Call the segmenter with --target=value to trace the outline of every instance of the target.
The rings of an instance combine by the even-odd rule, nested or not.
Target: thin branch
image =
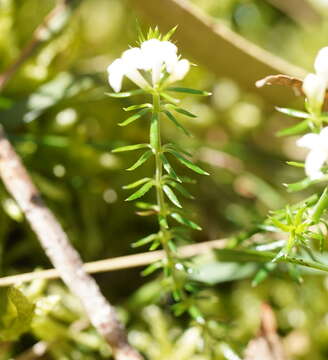
[[[32,38],[25,46],[22,50],[19,56],[0,76],[0,91],[4,88],[7,83],[19,69],[23,63],[27,60],[42,43],[49,39],[49,34],[53,33],[53,24],[59,16],[63,15],[64,12],[67,11],[70,0],[58,0],[57,4],[46,16],[43,20],[41,24],[35,29],[33,33]]]
[[[163,250],[155,251],[119,257],[97,261],[84,264],[84,270],[89,273],[96,273],[112,271],[138,267],[147,265],[154,262],[165,258],[165,254]],[[0,278],[0,287],[8,286],[25,282],[29,282],[38,279],[54,279],[59,277],[59,272],[55,269],[50,269],[48,270],[38,271]],[[179,256],[184,257],[191,257],[201,253],[204,253],[216,248],[223,248],[227,242],[224,238],[220,240],[214,240],[197,244],[189,245],[179,248]]]
[[[31,179],[20,159],[12,146],[8,140],[2,127],[0,127],[0,176],[6,188],[16,201],[24,213],[31,227],[35,233],[42,247],[61,277],[73,294],[79,298],[92,324],[111,346],[116,360],[140,360],[143,358],[128,343],[123,325],[119,321],[114,307],[110,305],[102,294],[97,284],[93,278],[87,274],[83,267],[83,263],[77,251],[72,247],[66,234],[61,226],[53,214],[43,201],[40,194]]]
[[[305,0],[265,0],[275,7],[286,14],[297,23],[303,26],[316,25],[321,25],[323,21],[323,17],[314,7],[309,1]]]

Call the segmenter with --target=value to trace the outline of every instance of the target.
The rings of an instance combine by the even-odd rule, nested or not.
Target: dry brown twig
[[[83,267],[83,263],[77,251],[72,247],[66,234],[53,214],[45,204],[42,199],[40,194],[34,185],[23,164],[8,140],[2,127],[0,127],[0,176],[7,190],[14,198],[24,213],[45,252],[58,272],[60,276],[68,287],[81,301],[91,322],[98,331],[107,341],[111,346],[117,360],[140,360],[142,358],[128,343],[123,326],[118,320],[115,309],[110,305],[102,294],[98,286],[93,278],[87,274]]]
[[[66,234],[53,214],[43,201],[40,194],[34,185],[27,171],[7,138],[4,130],[1,125],[0,130],[0,175],[6,188],[20,206],[42,246],[60,276],[71,291],[80,299],[91,322],[100,334],[104,337],[111,347],[116,360],[139,360],[143,358],[136,350],[129,345],[124,328],[118,318],[115,310],[102,294],[95,280],[87,274],[83,267],[83,263],[77,251],[72,247]],[[47,40],[51,33],[54,19],[66,10],[69,0],[59,0],[56,6],[46,17],[34,32],[32,39],[25,47],[18,58],[0,77],[0,91],[19,69],[22,64],[29,58],[43,41]]]

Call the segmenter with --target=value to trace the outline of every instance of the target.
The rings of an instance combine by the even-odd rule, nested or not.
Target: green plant
[[[181,164],[198,174],[205,175],[210,175],[190,160],[191,154],[172,142],[164,144],[161,134],[161,126],[165,125],[165,119],[169,120],[186,135],[191,135],[174,116],[176,112],[192,118],[196,116],[179,106],[179,100],[171,96],[171,93],[178,93],[205,96],[211,95],[207,92],[193,89],[171,86],[177,81],[182,79],[190,69],[189,61],[177,55],[177,47],[169,40],[175,29],[165,35],[161,36],[157,28],[149,30],[146,39],[142,34],[139,39],[140,47],[131,48],[123,53],[120,59],[115,60],[108,68],[110,84],[116,92],[107,94],[112,97],[123,98],[139,94],[143,94],[151,96],[153,102],[136,105],[123,109],[128,112],[137,110],[137,112],[118,125],[126,126],[148,114],[150,115],[150,124],[149,143],[130,145],[113,149],[115,153],[142,149],[146,150],[135,163],[126,170],[130,171],[135,170],[151,158],[154,158],[155,169],[153,177],[146,177],[124,186],[125,190],[139,187],[126,201],[138,200],[151,190],[155,188],[156,198],[156,203],[137,202],[136,206],[140,209],[139,214],[143,216],[156,215],[158,220],[158,232],[149,235],[133,243],[133,247],[148,245],[150,252],[162,246],[166,255],[165,259],[153,263],[143,271],[143,275],[148,275],[159,269],[163,270],[169,285],[168,288],[179,305],[175,304],[175,311],[179,314],[188,310],[194,318],[201,320],[201,315],[188,296],[188,292],[194,292],[195,288],[188,279],[189,265],[179,257],[177,250],[178,242],[185,239],[185,228],[190,228],[194,230],[201,230],[200,226],[188,218],[175,191],[188,199],[194,198],[184,186],[185,183],[194,183],[192,179],[178,175],[171,163],[170,157],[174,158]],[[140,89],[120,93],[123,75],[127,77],[140,87]]]

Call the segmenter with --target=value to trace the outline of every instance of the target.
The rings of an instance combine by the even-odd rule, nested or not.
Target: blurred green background
[[[138,154],[117,155],[110,152],[115,146],[147,142],[149,123],[144,119],[127,128],[118,127],[117,123],[126,116],[122,108],[144,99],[110,99],[103,94],[109,90],[105,68],[126,49],[137,42],[137,22],[146,30],[150,20],[142,16],[142,5],[136,0],[83,0],[78,2],[56,24],[58,31],[40,46],[3,90],[0,97],[1,121],[36,183],[85,261],[90,261],[134,253],[130,243],[157,229],[154,219],[136,216],[134,206],[123,201],[127,195],[121,186],[154,171],[151,164],[145,165],[136,174],[124,171]],[[194,66],[182,85],[214,92],[211,98],[183,98],[183,107],[198,115],[197,119],[180,119],[194,135],[191,139],[179,133],[167,121],[163,126],[163,136],[190,150],[211,176],[198,178],[197,184],[189,186],[197,200],[185,202],[187,208],[204,230],[191,235],[195,242],[223,238],[251,228],[257,222],[264,218],[270,209],[276,209],[302,198],[304,194],[288,194],[281,183],[297,181],[302,175],[302,169],[287,167],[286,160],[301,160],[305,153],[297,149],[293,138],[276,138],[275,132],[293,122],[275,111],[272,103],[258,91],[247,90],[238,81],[238,72],[248,72],[241,62],[233,79],[227,76],[217,77],[205,65]],[[296,359],[326,360],[328,354],[327,279],[323,276],[305,276],[305,282],[300,286],[282,273],[274,274],[256,289],[251,287],[248,273],[238,268],[228,272],[211,258],[200,259],[215,284],[205,294],[218,294],[218,301],[204,301],[204,309],[223,321],[219,336],[240,355],[245,344],[256,334],[259,322],[259,305],[265,300],[272,305],[278,318],[279,330],[291,356]],[[319,47],[327,45],[328,25],[328,0],[300,1],[288,10],[283,5],[289,1],[215,0],[194,0],[186,3],[269,51],[309,71]],[[161,283],[155,279],[147,285],[150,279],[141,277],[139,268],[97,275],[97,280],[109,299],[122,308],[122,315],[128,322],[132,340],[154,360],[180,358],[165,354],[186,327],[186,319],[172,319],[167,299],[156,299],[163,307],[147,306],[156,296]],[[0,192],[0,276],[26,272],[51,266],[16,205],[1,185]],[[36,27],[55,4],[52,0],[0,0],[0,68],[3,72],[17,57],[23,47],[31,38]],[[78,359],[105,358],[109,356],[104,344],[71,339],[62,329],[46,340],[57,344],[45,357],[60,359]],[[83,315],[75,312],[68,294],[54,281],[48,287],[43,283],[39,294],[61,294],[61,306],[69,314],[65,317],[51,315],[52,321],[66,327]],[[0,345],[0,357],[6,359],[25,350],[44,337],[44,331],[34,330],[16,342]],[[196,349],[193,359],[227,358],[219,348],[215,356]],[[194,28],[185,28],[182,21],[178,28],[193,34]],[[197,64],[197,60],[183,52],[183,56]],[[237,275],[248,279],[231,282]],[[291,106],[300,103],[291,96]],[[152,321],[164,325],[158,330]],[[125,82],[125,89],[132,88],[131,83]]]

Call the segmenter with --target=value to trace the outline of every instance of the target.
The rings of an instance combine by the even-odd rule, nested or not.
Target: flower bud
[[[328,47],[324,47],[319,51],[314,64],[314,67],[317,75],[323,79],[327,88],[328,84]]]
[[[305,79],[303,83],[303,90],[308,100],[308,104],[310,111],[316,113],[320,112],[321,108],[323,104],[325,95],[326,87],[325,81],[319,76],[315,74],[308,74]]]

